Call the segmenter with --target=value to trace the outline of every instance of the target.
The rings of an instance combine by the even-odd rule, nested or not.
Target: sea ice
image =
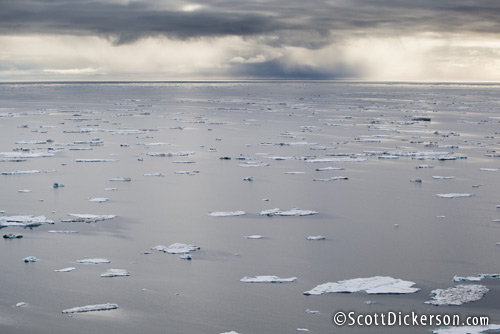
[[[94,223],[98,221],[108,220],[112,219],[116,217],[116,215],[104,215],[84,214],[67,214],[76,218],[71,219],[63,220],[63,222],[77,222]]]
[[[278,208],[274,208],[276,209],[265,210],[260,212],[260,215],[273,216],[277,215],[278,216],[304,216],[318,214],[318,212],[310,210],[301,210],[297,208],[294,208],[288,211],[283,211]]]
[[[500,325],[492,324],[484,326],[471,326],[449,327],[443,327],[436,329],[432,330],[432,334],[485,334],[489,333],[496,332],[500,329]]]
[[[306,159],[305,161],[308,163],[321,163],[340,162],[363,162],[368,160],[365,158],[356,158],[346,157],[344,158],[320,158]]]
[[[188,260],[192,260],[192,256],[189,254],[181,254],[180,257],[180,259]]]
[[[130,276],[130,274],[127,270],[121,269],[108,269],[108,270],[100,275],[100,277],[117,277]]]
[[[54,233],[67,234],[78,233],[78,231],[64,230],[50,230],[46,232],[50,233]]]
[[[454,176],[432,176],[433,179],[441,179],[445,180],[449,179],[453,179],[456,177]]]
[[[147,176],[153,176],[164,177],[165,175],[164,173],[158,172],[156,173],[147,173],[142,175]]]
[[[101,304],[89,305],[67,309],[63,310],[62,313],[78,313],[85,312],[100,311],[117,309],[119,307],[117,304],[107,303],[105,304]]]
[[[25,171],[21,171],[3,172],[0,174],[5,175],[18,175],[33,174],[37,174],[41,172],[38,170],[27,170]]]
[[[427,304],[438,305],[436,306],[445,305],[461,305],[465,303],[472,302],[476,301],[482,298],[489,290],[486,286],[482,285],[459,285],[446,289],[436,289],[431,292],[432,300],[424,302]]]
[[[316,240],[314,241],[323,240],[327,239],[323,236],[320,235],[316,236],[309,236],[305,239],[310,240]]]
[[[174,243],[167,247],[162,245],[159,245],[152,248],[154,250],[162,251],[169,254],[179,254],[188,253],[192,251],[200,249],[200,247],[193,245],[184,244],[180,243]]]
[[[321,181],[328,182],[340,180],[348,180],[348,177],[341,176],[337,176],[335,177],[320,179],[313,179],[313,181]]]
[[[244,211],[236,211],[222,212],[214,211],[216,212],[212,212],[208,213],[209,216],[216,217],[222,217],[235,216],[239,216],[244,215],[247,213]]]
[[[107,198],[91,198],[87,201],[92,202],[98,202],[100,203],[109,201],[109,199]]]
[[[71,272],[77,268],[74,267],[69,267],[65,268],[56,270],[53,271],[57,272]]]
[[[464,193],[449,193],[445,194],[436,194],[437,197],[442,198],[453,198],[468,197],[472,197],[473,195],[474,194]]]
[[[195,154],[195,152],[187,151],[172,152],[168,151],[170,152],[151,152],[145,153],[149,156],[167,157],[180,156],[187,156]]]
[[[7,234],[3,235],[3,238],[6,239],[16,239],[23,238],[23,235],[19,234]]]
[[[24,257],[23,262],[27,263],[31,262],[35,262],[39,261],[39,259],[33,256],[29,256],[25,258]]]
[[[463,277],[455,275],[453,279],[454,282],[475,282],[482,281],[485,277],[480,275],[478,276],[473,276]]]
[[[28,303],[24,302],[19,302],[15,304],[15,307],[23,307],[28,305]]]
[[[292,282],[296,280],[297,279],[296,277],[284,278],[280,278],[276,276],[271,276],[263,275],[265,276],[260,276],[250,277],[246,276],[239,280],[242,282],[249,283],[279,283]]]
[[[11,227],[19,227],[28,228],[33,229],[31,228],[37,227],[43,224],[54,224],[54,221],[48,219],[44,216],[20,215],[16,216],[4,216],[0,217],[0,228]]]
[[[500,171],[500,169],[498,168],[480,168],[481,171],[488,171],[493,172]]]
[[[74,261],[77,263],[84,264],[102,264],[109,263],[111,262],[107,259],[103,258],[91,258],[89,259],[83,259]]]
[[[110,178],[109,181],[116,182],[130,182],[131,180],[131,178],[124,178],[120,177],[116,177],[114,178]]]
[[[420,290],[419,288],[413,288],[414,282],[401,280],[386,276],[375,276],[368,278],[359,278],[344,280],[337,282],[331,282],[322,284],[317,286],[311,290],[304,292],[305,295],[319,295],[329,293],[350,293],[362,291],[371,294],[401,294],[414,293]]]
[[[119,160],[113,159],[75,159],[75,162],[115,162]]]
[[[322,168],[317,168],[314,170],[319,171],[331,171],[335,170],[336,171],[341,170],[345,170],[345,168],[337,167],[324,167]]]
[[[244,236],[245,238],[250,239],[263,239],[263,236],[261,235],[250,235],[248,236]]]

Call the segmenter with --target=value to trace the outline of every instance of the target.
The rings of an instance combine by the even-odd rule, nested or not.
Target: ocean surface
[[[500,101],[498,84],[479,84],[257,81],[245,82],[81,83],[0,83],[0,218],[2,234],[23,234],[23,238],[0,240],[0,334],[113,333],[296,333],[298,329],[308,329],[310,333],[426,333],[440,326],[335,326],[331,316],[339,311],[367,314],[390,312],[489,316],[491,324],[500,323],[500,282],[493,277],[479,282],[453,282],[453,277],[500,273]],[[419,292],[406,294],[334,293],[308,296],[303,293],[323,283],[385,275],[414,283]],[[428,305],[431,291],[471,283],[485,285],[489,290],[480,300],[457,306]],[[43,216],[54,223],[31,228],[9,224],[5,218],[19,215]],[[168,246],[174,243],[190,244],[201,248],[190,253],[193,260],[151,249],[158,245]],[[61,312],[69,308],[113,302],[120,307],[114,310],[67,314]],[[240,278],[260,275],[298,278],[290,283],[243,283]],[[263,210],[310,210],[318,213],[304,216],[260,215]],[[92,222],[78,221],[68,214],[117,215],[112,219]],[[126,269],[130,276],[109,278],[99,276],[109,269]],[[106,258],[110,263],[98,264],[75,263],[86,258]],[[28,255],[39,259],[35,263],[22,262]],[[210,216],[210,212],[225,212],[228,216]],[[308,236],[323,236],[325,240],[307,240]],[[75,266],[72,272],[53,271]],[[245,211],[243,215],[231,216],[234,211]],[[247,239],[252,235],[262,235],[262,239]],[[103,202],[88,201],[94,199],[109,199]],[[121,177],[130,181],[111,181]]]

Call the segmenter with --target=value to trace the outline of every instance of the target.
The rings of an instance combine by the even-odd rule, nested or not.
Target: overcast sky
[[[49,80],[188,80],[281,78],[292,79],[432,80],[445,81],[500,81],[500,0],[214,0],[195,2],[176,0],[0,0],[0,81]]]

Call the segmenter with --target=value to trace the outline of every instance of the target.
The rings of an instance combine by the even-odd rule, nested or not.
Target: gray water
[[[0,209],[7,215],[44,215],[56,223],[28,230],[16,227],[2,228],[3,233],[21,233],[25,238],[0,241],[0,333],[213,333],[295,333],[297,328],[307,328],[312,333],[426,333],[434,327],[335,327],[330,316],[339,310],[369,313],[390,311],[490,316],[490,323],[498,323],[499,281],[491,279],[480,282],[491,290],[479,301],[459,306],[434,306],[425,304],[432,289],[454,287],[453,276],[500,273],[500,224],[492,221],[500,218],[499,171],[484,171],[479,168],[500,169],[500,159],[485,155],[499,153],[499,119],[498,84],[426,84],[286,81],[282,82],[105,83],[0,84],[0,153],[23,147],[32,150],[60,149],[53,157],[29,158],[22,162],[0,161],[0,172],[40,170],[36,175],[0,175]],[[331,294],[307,297],[302,293],[322,283],[375,275],[389,276],[415,282],[420,292],[404,295]],[[408,155],[393,159],[379,159],[380,152],[414,152],[431,151],[448,152],[458,160],[419,160]],[[149,249],[157,245],[169,245],[176,242],[198,245],[191,261]],[[251,284],[239,282],[242,277],[258,275],[297,276],[296,282],[279,284]],[[70,307],[117,302],[118,310],[68,315],[60,312]],[[273,208],[315,210],[318,215],[299,217],[259,216],[260,211]],[[118,215],[115,219],[95,223],[65,222],[69,213]],[[310,163],[305,158],[340,158],[331,154],[357,155],[367,161]],[[100,274],[110,268],[128,269],[130,277],[100,278]],[[105,257],[111,264],[92,265],[74,264],[84,257]],[[147,156],[147,152],[188,151],[195,153],[184,157]],[[241,167],[240,155],[270,164],[266,167]],[[210,217],[209,211],[245,211],[247,215],[235,217]],[[472,197],[447,199],[435,197],[443,193],[471,193]],[[104,142],[99,146],[65,144],[93,139]],[[344,175],[349,179],[327,182],[312,180]],[[15,142],[52,139],[47,144],[19,144]],[[111,162],[78,162],[74,159],[115,159]],[[23,258],[32,255],[41,260],[35,263],[22,263]],[[110,199],[102,204],[87,201],[96,196]],[[112,177],[130,177],[131,182],[110,182]],[[75,234],[54,234],[48,230],[74,230]],[[346,170],[315,171],[326,166],[341,167]],[[53,270],[74,266],[74,272],[58,273]],[[305,240],[313,234],[327,237],[321,241]],[[243,237],[254,234],[264,235],[264,239],[250,240]],[[121,134],[115,130],[143,130],[139,133]],[[431,121],[411,121],[419,116],[431,117]],[[272,160],[270,156],[295,157],[287,160]],[[176,171],[197,171],[194,175],[175,174]],[[431,176],[455,176],[449,180],[435,179]],[[143,176],[149,173],[164,173],[165,177]],[[144,146],[159,141],[170,145]],[[318,310],[319,314],[307,314],[305,309]],[[23,307],[13,307],[18,302],[29,303]],[[426,163],[434,168],[415,168]],[[52,188],[54,181],[65,187]],[[71,150],[81,146],[93,150]],[[242,180],[251,176],[254,182]]]

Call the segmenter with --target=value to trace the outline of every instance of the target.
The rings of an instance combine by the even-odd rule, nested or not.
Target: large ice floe
[[[88,305],[79,307],[75,307],[68,309],[63,310],[62,313],[78,313],[87,312],[100,311],[111,310],[119,308],[120,307],[116,304],[110,303],[105,303],[107,304],[102,304]]]
[[[63,222],[77,222],[94,223],[98,221],[110,220],[116,217],[116,215],[105,215],[85,214],[67,214],[75,218],[63,220]]]
[[[181,254],[188,253],[192,251],[200,249],[200,247],[194,245],[190,245],[181,243],[174,243],[168,246],[158,245],[150,249],[161,251],[170,254]]]
[[[119,277],[130,276],[130,274],[127,270],[123,269],[108,269],[108,270],[100,275],[100,277]]]
[[[296,208],[286,211],[282,211],[281,209],[277,208],[273,209],[271,209],[262,211],[261,210],[260,215],[265,216],[301,216],[314,215],[319,213],[317,211],[309,210],[303,210]]]
[[[54,224],[54,222],[48,219],[44,216],[22,215],[16,216],[4,216],[0,217],[0,228],[11,227],[19,227],[28,228],[33,229],[31,228],[37,227],[44,224]]]
[[[222,217],[235,216],[239,216],[244,215],[247,213],[244,211],[230,211],[226,212],[218,211],[214,211],[207,214],[210,216],[215,217]]]
[[[465,193],[448,193],[444,194],[437,194],[435,195],[439,198],[457,198],[466,197],[470,197],[474,196],[473,194]]]
[[[496,332],[500,331],[500,325],[494,324],[483,326],[471,326],[449,327],[444,327],[432,330],[432,334],[484,334]]]
[[[373,276],[375,277],[363,278],[358,278],[320,284],[311,290],[304,292],[304,295],[318,295],[330,293],[342,293],[365,292],[369,294],[403,294],[414,293],[420,290],[419,288],[414,288],[415,282],[407,281],[386,276]]]
[[[279,283],[294,282],[297,278],[298,277],[282,278],[275,276],[268,275],[264,275],[262,276],[258,276],[250,277],[246,276],[240,279],[241,282],[250,283]]]
[[[424,302],[427,304],[430,304],[439,306],[444,305],[462,305],[462,304],[476,301],[482,298],[489,290],[486,286],[477,284],[472,284],[468,285],[459,285],[445,289],[436,289],[431,291],[432,300]]]

